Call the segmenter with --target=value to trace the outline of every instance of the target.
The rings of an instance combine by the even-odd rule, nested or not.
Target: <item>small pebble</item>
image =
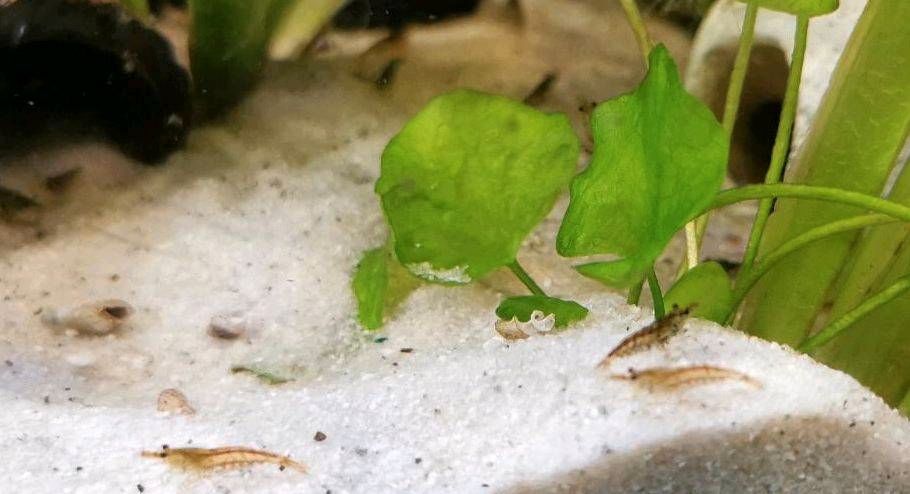
[[[314,436],[314,440],[318,442],[324,441],[327,437],[327,435],[321,431],[317,431]]]
[[[42,321],[50,327],[59,328],[72,334],[97,336],[109,334],[119,329],[127,321],[134,311],[133,307],[127,302],[117,299],[108,299],[84,304],[68,310],[56,310],[48,308],[42,311]]]
[[[183,415],[192,415],[196,413],[195,409],[189,404],[188,400],[184,394],[175,388],[169,388],[162,391],[159,395],[157,401],[157,411],[172,413]]]
[[[239,338],[247,333],[247,324],[244,318],[238,315],[230,314],[221,314],[212,317],[211,321],[208,328],[208,333],[211,337],[224,340],[234,340]]]

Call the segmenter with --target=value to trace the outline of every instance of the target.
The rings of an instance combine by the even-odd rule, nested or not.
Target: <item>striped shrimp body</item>
[[[672,337],[681,331],[688,316],[691,308],[680,309],[676,308],[662,318],[634,333],[623,340],[600,361],[598,368],[608,368],[613,360],[640,352],[656,346],[664,345]]]
[[[610,378],[633,382],[653,391],[670,391],[702,384],[725,381],[738,381],[759,389],[762,384],[750,376],[738,371],[707,365],[698,365],[696,366],[672,367],[659,367],[642,370],[629,369],[629,374],[614,374]]]
[[[170,448],[164,445],[160,451],[142,451],[141,456],[151,458],[160,458],[173,467],[189,470],[211,470],[221,468],[240,468],[258,464],[268,463],[278,465],[281,470],[289,468],[306,473],[306,467],[302,464],[293,460],[288,457],[265,451],[243,447],[197,448]]]

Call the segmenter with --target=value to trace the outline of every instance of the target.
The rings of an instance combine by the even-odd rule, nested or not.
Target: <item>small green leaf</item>
[[[382,326],[387,292],[389,284],[388,261],[388,254],[386,248],[377,248],[365,252],[361,260],[357,265],[352,283],[353,290],[358,304],[358,320],[366,329],[375,330]]]
[[[500,319],[509,320],[516,318],[522,322],[529,322],[533,311],[539,311],[546,315],[555,315],[555,327],[562,328],[573,322],[582,320],[588,315],[588,309],[578,303],[551,297],[535,295],[511,297],[502,301],[496,310],[496,314]]]
[[[836,10],[839,6],[839,0],[755,0],[758,6],[772,10],[798,15],[816,16],[830,13]],[[746,4],[748,0],[739,0]]]
[[[591,116],[595,148],[591,164],[571,184],[571,201],[557,237],[557,250],[562,256],[619,255],[621,260],[586,264],[576,267],[581,273],[612,286],[628,287],[641,280],[675,233],[709,204],[722,183],[726,168],[728,145],[727,137],[711,111],[683,89],[676,66],[665,48],[658,44],[649,57],[650,69],[645,79],[635,91],[600,104]]]
[[[358,307],[358,320],[367,330],[374,330],[380,328],[384,321],[384,316],[406,298],[408,294],[418,286],[418,280],[411,275],[393,259],[387,246],[366,251],[355,269],[352,285]]]
[[[143,20],[147,19],[150,13],[147,0],[120,0],[120,3],[123,8],[135,17]]]
[[[704,262],[686,272],[671,288],[664,297],[665,304],[669,306],[692,307],[690,315],[723,324],[731,308],[733,301],[733,294],[730,279],[721,265],[715,262]]]
[[[513,261],[524,237],[541,221],[552,207],[558,193],[566,187],[573,174],[579,154],[579,143],[565,115],[544,113],[510,99],[467,90],[459,90],[435,98],[392,139],[382,155],[382,174],[375,187],[393,233],[394,247],[398,260],[417,276],[438,283],[467,283]]]
[[[272,34],[285,11],[296,0],[189,0],[191,18],[189,50],[194,87],[202,111],[209,114],[219,111],[235,103],[256,81],[264,63]]]
[[[235,365],[230,368],[231,373],[249,373],[269,385],[278,385],[293,381],[293,379],[281,376],[258,367],[241,365]]]

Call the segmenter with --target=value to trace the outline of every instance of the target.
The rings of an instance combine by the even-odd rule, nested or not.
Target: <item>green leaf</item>
[[[235,365],[230,368],[231,373],[249,373],[269,385],[278,385],[293,381],[295,379],[284,377],[279,375],[258,367],[241,365]]]
[[[189,51],[195,91],[203,113],[210,114],[220,111],[235,103],[256,81],[264,63],[270,39],[283,13],[295,0],[190,0],[189,5],[192,22],[190,28]]]
[[[755,0],[759,7],[782,12],[798,15],[815,16],[827,14],[837,10],[839,4],[839,0]],[[746,4],[746,0],[739,0]]]
[[[375,187],[393,233],[394,247],[398,260],[417,276],[438,283],[467,283],[513,261],[524,237],[546,216],[559,193],[570,181],[578,159],[579,143],[566,116],[559,114],[547,114],[506,98],[467,90],[459,90],[435,98],[392,139],[382,155],[382,173]]]
[[[509,320],[516,318],[522,322],[528,322],[533,312],[538,310],[545,315],[555,315],[555,327],[562,328],[573,322],[582,320],[588,315],[588,309],[578,303],[551,297],[536,295],[511,297],[502,301],[496,310],[496,314],[500,319]]]
[[[366,329],[375,330],[382,326],[386,299],[389,283],[388,254],[386,248],[377,248],[365,252],[361,260],[357,265],[352,283],[353,290],[358,304],[358,320]]]
[[[358,320],[367,330],[374,330],[380,328],[383,324],[385,315],[403,301],[418,285],[418,280],[412,276],[393,259],[391,253],[387,247],[382,247],[366,251],[355,269],[352,285],[358,307]]]
[[[910,417],[910,391],[908,391],[902,400],[896,408],[906,417]]]
[[[612,286],[627,287],[640,281],[675,233],[709,204],[720,187],[725,173],[728,149],[727,137],[711,111],[682,87],[675,64],[665,48],[658,44],[649,57],[649,72],[638,88],[630,93],[600,104],[592,115],[592,127],[595,146],[591,164],[571,184],[571,201],[557,237],[557,250],[562,256],[619,255],[621,260],[586,264],[576,267],[581,273]]]
[[[691,307],[690,315],[723,324],[731,308],[733,301],[733,294],[730,279],[721,265],[715,262],[704,262],[686,272],[671,288],[664,297],[666,306]]]
[[[143,20],[147,19],[150,13],[147,0],[120,0],[120,4],[124,9],[137,18]]]

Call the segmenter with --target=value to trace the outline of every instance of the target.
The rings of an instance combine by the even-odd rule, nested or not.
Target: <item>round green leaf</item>
[[[724,324],[733,302],[733,294],[730,280],[726,272],[721,265],[715,262],[704,262],[686,272],[671,288],[664,297],[664,302],[667,306],[692,307],[690,314],[694,316]]]
[[[376,187],[393,234],[395,250],[398,260],[417,276],[438,283],[466,283],[514,261],[522,240],[544,217],[551,208],[558,194],[570,181],[578,159],[579,143],[566,117],[560,114],[547,114],[509,99],[468,90],[459,90],[435,98],[392,139],[382,155],[382,171]]]
[[[588,315],[588,309],[578,303],[551,297],[535,295],[511,297],[502,301],[496,310],[496,314],[500,319],[509,320],[516,318],[522,322],[529,322],[533,311],[539,311],[546,315],[555,315],[555,327],[562,328],[575,321],[583,320]]]

